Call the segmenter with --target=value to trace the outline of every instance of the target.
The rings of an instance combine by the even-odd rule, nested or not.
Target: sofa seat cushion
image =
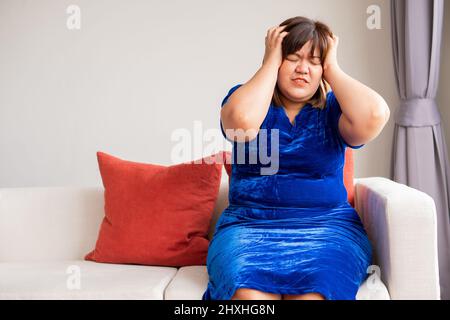
[[[165,300],[201,300],[203,294],[207,287],[208,281],[209,280],[207,270],[205,265],[198,265],[194,266],[186,266],[179,268],[175,276],[171,281],[165,291]]]
[[[99,263],[79,260],[73,261],[41,262],[28,262],[0,263],[0,300],[23,299],[33,300],[38,299],[43,300],[56,299],[61,300],[76,299],[109,299],[113,300],[120,299],[133,299],[160,300],[164,299],[164,291],[171,280],[177,272],[177,268],[170,267],[110,264]]]
[[[208,281],[207,267],[202,265],[200,266],[188,266],[179,268],[177,273],[168,286],[165,293],[165,300],[200,300],[207,287]],[[389,300],[390,297],[386,287],[382,282],[377,273],[374,273],[367,278],[361,285],[356,296],[356,300]]]

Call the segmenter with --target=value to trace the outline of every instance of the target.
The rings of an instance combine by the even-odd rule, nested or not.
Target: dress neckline
[[[294,124],[292,124],[286,112],[286,111],[282,105],[280,106],[275,106],[275,108],[278,108],[285,122],[287,122],[287,123],[291,129],[296,128],[298,127],[299,123],[298,121],[305,109],[311,106],[311,104],[310,103],[306,103],[300,110],[294,118]]]

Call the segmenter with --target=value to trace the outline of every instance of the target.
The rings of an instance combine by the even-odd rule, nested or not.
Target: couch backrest
[[[0,262],[62,260],[83,259],[86,254],[95,247],[99,229],[104,215],[104,208],[103,187],[57,187],[43,188],[31,187],[29,188],[0,188]],[[228,176],[223,168],[222,180],[209,232],[209,238],[211,239],[218,218],[223,210],[228,204]]]
[[[210,226],[208,238],[211,240],[214,232],[215,230],[215,226],[218,219],[223,211],[228,205],[229,204],[228,197],[229,184],[228,175],[225,170],[225,167],[223,167],[222,177],[218,195],[216,203],[213,211],[212,220]]]
[[[54,187],[46,188],[31,187],[29,188],[0,188],[0,262],[11,261],[36,261],[81,259],[94,246],[97,237],[99,226],[103,217],[103,188]]]

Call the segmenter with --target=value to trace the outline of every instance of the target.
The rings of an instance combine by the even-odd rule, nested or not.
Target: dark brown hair
[[[279,26],[287,25],[283,31],[287,31],[288,33],[284,38],[282,44],[282,57],[283,61],[287,56],[296,52],[302,48],[309,40],[312,40],[311,53],[313,55],[315,51],[316,47],[318,47],[322,69],[329,48],[327,36],[333,36],[331,29],[323,23],[319,21],[315,21],[305,17],[300,16],[296,16],[283,21]],[[326,103],[326,95],[329,88],[329,85],[322,76],[319,87],[313,97],[308,101],[313,107],[324,108]],[[280,99],[281,92],[279,90],[278,85],[276,85],[272,99],[272,103],[276,106],[281,106],[282,103]]]

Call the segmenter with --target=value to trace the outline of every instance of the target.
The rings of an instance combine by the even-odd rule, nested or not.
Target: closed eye
[[[310,55],[310,59],[309,59],[312,63],[316,65],[321,64],[321,62],[320,57],[311,57]],[[290,61],[294,62],[298,61],[298,56],[294,54],[293,55],[289,55],[286,59]]]

